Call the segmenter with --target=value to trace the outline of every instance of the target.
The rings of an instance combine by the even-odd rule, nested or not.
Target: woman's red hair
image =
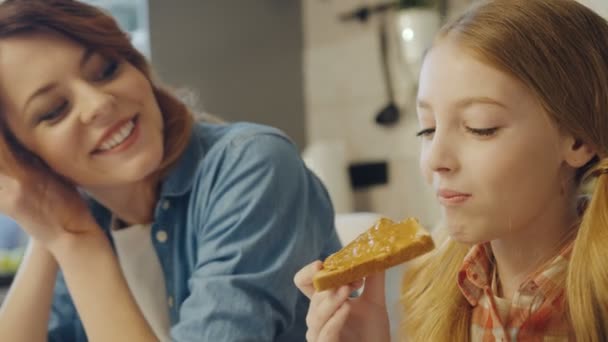
[[[108,14],[96,7],[75,0],[6,0],[0,4],[0,39],[26,33],[50,31],[58,33],[104,55],[124,59],[144,74],[151,84],[163,116],[164,126],[164,158],[156,176],[161,177],[178,158],[188,143],[193,122],[193,117],[187,106],[168,90],[153,81],[149,63],[141,53],[133,47],[127,34],[120,29],[116,21]],[[3,170],[19,177],[19,161],[27,160],[40,162],[37,157],[31,155],[17,140],[11,133],[0,114],[0,127],[4,134],[4,139],[0,139],[0,158],[4,166],[14,170]]]

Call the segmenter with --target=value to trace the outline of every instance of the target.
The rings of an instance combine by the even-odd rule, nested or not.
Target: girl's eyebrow
[[[476,104],[482,104],[498,106],[504,109],[509,109],[506,105],[501,102],[489,97],[483,96],[476,97],[470,97],[464,98],[460,100],[455,103],[454,107],[461,110]],[[432,110],[432,106],[429,102],[419,98],[417,101],[417,106],[420,108]]]

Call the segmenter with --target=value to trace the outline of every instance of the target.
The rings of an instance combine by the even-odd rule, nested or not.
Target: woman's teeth
[[[120,130],[102,143],[98,151],[106,151],[111,149],[119,145],[123,142],[130,136],[134,129],[135,125],[133,121],[129,121],[128,123],[123,126]]]

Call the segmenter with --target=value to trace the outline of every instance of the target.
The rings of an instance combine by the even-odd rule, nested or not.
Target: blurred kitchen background
[[[400,219],[414,215],[429,227],[436,223],[438,211],[431,193],[424,185],[418,172],[418,142],[415,134],[417,127],[414,103],[420,61],[435,32],[446,19],[459,13],[474,0],[397,1],[383,0],[130,0],[89,0],[89,2],[109,10],[130,34],[134,43],[151,61],[160,79],[177,88],[187,90],[200,111],[212,113],[228,121],[250,121],[275,126],[286,132],[299,147],[308,166],[321,177],[328,188],[338,214],[338,226],[352,227],[352,232],[341,231],[343,240],[347,241],[374,217],[371,213]],[[8,283],[16,267],[26,239],[12,221],[0,215],[0,283]],[[608,17],[608,0],[580,0],[604,16]]]

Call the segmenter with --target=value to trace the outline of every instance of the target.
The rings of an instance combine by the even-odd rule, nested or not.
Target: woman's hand
[[[83,229],[90,229],[93,219],[85,202],[74,186],[68,184],[43,166],[37,167],[16,159],[12,153],[2,150],[0,154],[0,212],[12,218],[32,237],[48,247],[62,237],[83,232]]]
[[[372,275],[366,278],[364,291],[358,298],[349,298],[350,293],[364,285],[361,281],[335,289],[320,292],[316,292],[313,286],[312,279],[315,273],[321,270],[322,265],[321,261],[316,261],[301,269],[294,277],[295,284],[311,301],[306,321],[308,326],[306,338],[310,342],[359,341],[390,341],[390,330],[385,300],[385,276],[383,272]]]

